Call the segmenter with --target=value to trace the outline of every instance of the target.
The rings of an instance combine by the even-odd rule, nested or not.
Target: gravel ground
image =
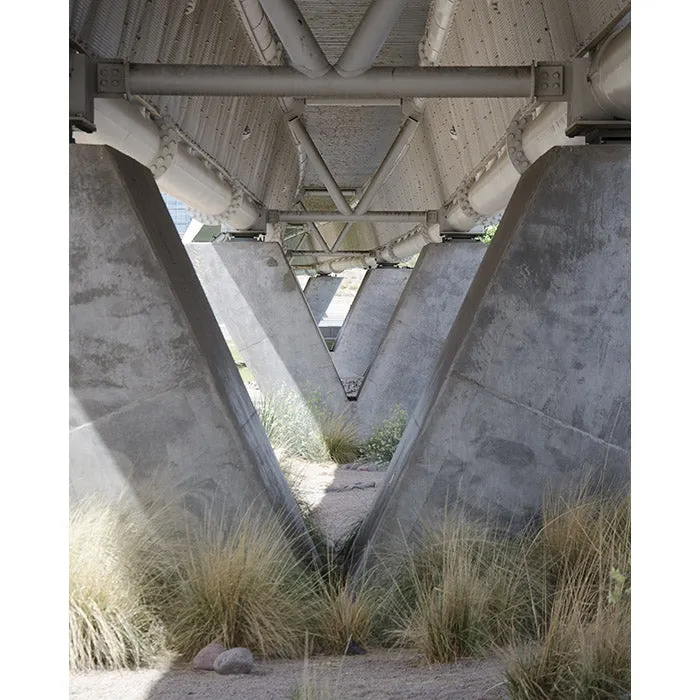
[[[351,657],[318,657],[308,661],[273,661],[256,663],[251,674],[242,676],[221,676],[213,672],[195,672],[182,667],[157,670],[94,672],[71,675],[70,700],[222,700],[226,699],[265,700],[280,700],[291,699],[295,690],[306,676],[307,684],[317,694],[304,696],[316,700],[507,700],[503,679],[503,664],[499,659],[468,660],[442,665],[425,665],[414,652],[381,650],[370,650],[367,655]]]
[[[290,471],[299,482],[299,489],[304,499],[310,504],[317,515],[320,524],[331,539],[337,540],[368,512],[386,476],[386,472],[383,466],[379,472],[377,465],[371,464],[339,466],[333,463],[310,463],[295,461],[290,466]]]

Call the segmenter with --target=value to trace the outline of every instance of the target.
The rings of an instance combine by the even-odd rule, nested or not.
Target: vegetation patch
[[[271,395],[263,396],[254,403],[263,427],[273,447],[286,456],[317,462],[332,461],[339,463],[350,463],[359,457],[360,448],[355,427],[347,412],[334,413],[326,409],[320,399],[314,398],[305,402],[301,397],[292,392],[279,392]]]
[[[362,445],[361,452],[362,458],[369,461],[386,464],[390,462],[406,427],[408,416],[405,410],[400,406],[395,406],[390,417],[376,428],[368,440]]]
[[[362,646],[398,645],[419,650],[428,662],[446,662],[500,651],[507,659],[506,683],[512,700],[622,699],[630,694],[631,552],[629,497],[602,496],[582,491],[571,496],[547,498],[537,526],[515,536],[469,519],[464,513],[448,513],[441,522],[426,523],[414,541],[368,568],[362,577],[349,577],[352,537],[332,545],[322,534],[309,508],[304,515],[321,557],[315,565],[299,560],[292,542],[276,521],[254,517],[251,512],[199,519],[180,506],[141,502],[138,508],[89,500],[72,509],[70,519],[70,665],[73,670],[146,666],[166,655],[190,657],[216,639],[226,646],[247,646],[257,657],[300,657],[320,653],[344,653],[351,641]],[[300,685],[298,692],[316,692],[313,682]]]

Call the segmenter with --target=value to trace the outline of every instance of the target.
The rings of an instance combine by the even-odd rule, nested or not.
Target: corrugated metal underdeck
[[[93,56],[143,62],[206,64],[259,64],[234,0],[199,0],[195,2],[164,0],[72,0],[70,4],[70,39]],[[150,97],[147,102],[172,120],[195,143],[268,209],[289,209],[294,205],[299,186],[320,187],[322,183],[310,164],[300,174],[298,152],[285,124],[278,100],[271,98]],[[631,7],[628,0],[499,0],[460,0],[456,9],[439,65],[509,65],[568,59],[583,52],[600,34]],[[520,99],[428,99],[421,124],[403,158],[377,196],[371,208],[379,210],[419,210],[440,208],[470,174],[502,143],[508,123],[525,101]],[[307,107],[303,116],[309,132],[340,186],[355,189],[365,185],[389,148],[404,118],[399,107]],[[371,0],[336,3],[323,0],[298,0],[298,5],[331,64],[337,60]],[[375,65],[418,65],[418,44],[425,31],[430,9],[429,0],[410,0],[378,56]],[[387,243],[411,227],[406,224],[355,225],[341,248],[370,248]],[[323,229],[331,243],[343,225],[334,224]]]

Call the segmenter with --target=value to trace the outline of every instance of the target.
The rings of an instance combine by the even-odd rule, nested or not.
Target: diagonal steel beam
[[[318,227],[317,227],[315,222],[308,222],[313,232],[326,252],[330,252],[330,249]],[[309,211],[302,201],[300,204],[305,213]],[[311,238],[313,241],[313,236]]]
[[[311,30],[294,0],[258,0],[284,47],[294,68],[310,78],[318,78],[329,72],[332,68]]]
[[[334,67],[338,74],[344,77],[356,77],[370,68],[406,4],[406,0],[374,0],[366,11],[361,21]]]
[[[291,119],[287,122],[290,130],[298,140],[306,152],[314,168],[326,187],[339,212],[349,215],[352,211],[316,146],[306,130],[300,118],[297,116]]]

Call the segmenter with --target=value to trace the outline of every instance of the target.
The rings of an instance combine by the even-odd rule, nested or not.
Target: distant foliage
[[[495,225],[485,227],[484,231],[482,235],[477,237],[476,240],[488,245],[492,241],[498,227]]]
[[[370,461],[385,463],[390,462],[406,427],[408,417],[406,412],[401,406],[395,406],[390,417],[375,429],[372,435],[363,446],[361,452],[362,457]]]

